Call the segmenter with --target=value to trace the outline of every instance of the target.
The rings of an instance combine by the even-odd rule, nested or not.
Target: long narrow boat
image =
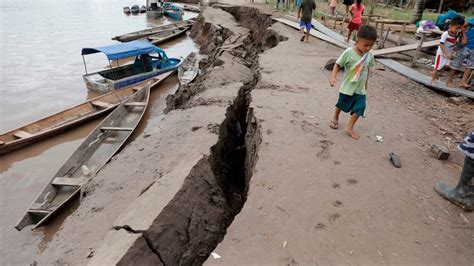
[[[195,20],[191,19],[190,20],[186,20],[179,22],[169,24],[138,31],[128,33],[116,36],[111,39],[114,40],[122,42],[126,42],[135,40],[146,37],[146,36],[158,33],[162,31],[178,28],[191,26],[194,24]]]
[[[120,101],[130,96],[139,88],[143,87],[148,80],[120,90],[102,95],[62,111],[35,121],[28,124],[9,131],[0,135],[0,155],[19,149],[60,133],[91,120],[97,118],[110,112],[119,105]],[[175,72],[169,72],[150,79],[155,87]]]
[[[141,120],[148,106],[150,90],[150,83],[139,90],[122,103],[99,124],[67,160],[41,192],[15,227],[18,231],[29,225],[34,225],[33,229],[45,223],[63,207],[67,203],[79,193],[83,184],[91,178],[120,150],[131,135]]]
[[[178,78],[181,84],[183,85],[187,84],[191,82],[196,78],[199,73],[199,67],[200,59],[196,52],[192,52],[184,59],[183,63],[178,70]]]
[[[182,20],[184,13],[185,12],[181,9],[182,10],[172,9],[165,10],[167,9],[164,10],[164,15],[169,17],[175,20]]]
[[[165,42],[175,38],[183,34],[191,28],[190,25],[189,27],[179,28],[174,29],[165,31],[152,35],[146,37],[147,41],[155,45],[157,45]]]

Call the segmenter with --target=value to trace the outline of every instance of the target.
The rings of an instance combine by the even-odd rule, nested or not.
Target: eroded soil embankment
[[[193,167],[180,190],[155,220],[149,229],[141,233],[149,248],[163,264],[202,264],[226,234],[226,230],[245,203],[250,181],[258,156],[258,148],[261,141],[261,136],[257,120],[249,106],[251,101],[251,92],[260,78],[258,61],[258,54],[268,48],[276,46],[278,42],[284,39],[273,31],[267,29],[272,23],[270,16],[262,14],[255,9],[242,7],[226,7],[225,10],[233,15],[238,22],[250,29],[250,34],[246,36],[235,35],[229,29],[206,22],[201,16],[193,29],[194,38],[202,47],[201,52],[208,55],[208,59],[201,66],[203,73],[194,84],[184,86],[167,99],[168,111],[179,108],[185,109],[191,106],[193,96],[206,90],[205,81],[215,66],[221,64],[220,56],[224,53],[229,53],[253,71],[253,78],[247,81],[240,89],[237,96],[227,109],[225,121],[220,125],[218,142],[212,148],[209,156],[205,156]],[[120,262],[124,264],[140,263],[140,248],[144,248],[142,240],[140,247],[136,246],[130,249]],[[134,228],[128,228],[132,233]]]

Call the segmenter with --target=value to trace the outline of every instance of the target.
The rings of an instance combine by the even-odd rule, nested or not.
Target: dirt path
[[[461,156],[456,153],[446,163],[429,156],[428,150],[432,143],[446,144],[454,151],[454,144],[473,126],[473,104],[455,105],[446,102],[446,98],[387,70],[374,70],[369,84],[367,116],[357,126],[361,139],[355,142],[341,131],[331,130],[328,125],[337,97],[337,90],[328,86],[329,72],[322,69],[327,60],[338,56],[342,50],[313,38],[309,44],[300,43],[297,32],[279,23],[271,25],[270,17],[252,8],[206,8],[192,33],[207,57],[203,64],[203,73],[194,84],[182,88],[168,99],[169,111],[154,128],[125,148],[86,188],[86,194],[77,211],[67,219],[60,230],[37,260],[38,264],[65,263],[75,265],[89,263],[98,265],[102,262],[130,264],[189,264],[193,263],[224,264],[440,264],[467,265],[474,260],[472,249],[474,244],[473,213],[464,213],[435,194],[432,186],[439,178],[455,184],[460,171]],[[391,150],[401,156],[402,168],[397,170],[389,163],[387,155]],[[221,259],[207,258],[213,249]],[[230,51],[220,48],[241,44]],[[375,135],[383,136],[384,142],[376,142]],[[341,127],[348,120],[346,115],[341,118]],[[263,6],[258,6],[265,13],[273,12]]]

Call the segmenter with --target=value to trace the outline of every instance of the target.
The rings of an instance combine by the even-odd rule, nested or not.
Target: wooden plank
[[[144,102],[130,102],[123,104],[128,107],[142,107],[146,106],[146,103]]]
[[[28,213],[37,214],[44,215],[48,215],[52,212],[50,210],[34,209],[30,209],[29,208]]]
[[[317,31],[318,31],[328,36],[337,41],[341,42],[344,46],[346,48],[350,46],[350,45],[351,44],[355,43],[351,40],[350,40],[350,44],[345,43],[345,37],[335,32],[321,24],[320,22],[315,19],[312,19],[312,23]]]
[[[86,178],[77,178],[61,177],[57,177],[52,181],[52,185],[57,186],[79,186],[88,179]]]
[[[133,131],[134,129],[135,128],[119,127],[101,127],[101,130],[104,131]]]
[[[90,103],[95,107],[103,109],[106,109],[114,106],[114,104],[109,103],[101,101],[94,101]]]
[[[342,48],[347,48],[348,46],[348,44],[336,40],[318,31],[311,31],[310,34],[312,36],[328,42]],[[290,21],[286,19],[276,18],[274,18],[274,20],[282,23],[293,28],[298,29],[299,29],[299,24],[295,22]]]
[[[372,50],[372,54],[375,56],[379,56],[393,53],[397,53],[417,49],[419,43],[413,43],[415,44],[411,44],[402,46],[387,48],[386,49]],[[432,41],[424,42],[422,46],[422,48],[434,47],[435,46],[439,45],[439,40],[434,40]]]
[[[12,135],[16,138],[21,139],[25,138],[29,138],[35,135],[32,134],[22,130],[19,130],[17,131]]]
[[[378,62],[400,74],[406,77],[426,86],[432,89],[459,96],[464,96],[469,98],[474,99],[474,91],[470,91],[465,89],[447,87],[444,82],[439,82],[435,85],[431,84],[431,77],[420,73],[419,72],[397,62],[393,60],[389,59],[377,59],[377,63]]]

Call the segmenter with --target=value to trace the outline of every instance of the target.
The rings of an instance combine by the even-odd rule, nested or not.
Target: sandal
[[[393,167],[400,168],[401,168],[401,164],[399,156],[392,152],[391,152],[387,155],[389,155],[390,162],[395,166]]]
[[[300,40],[302,43],[304,41],[305,37],[305,36],[304,34]]]

